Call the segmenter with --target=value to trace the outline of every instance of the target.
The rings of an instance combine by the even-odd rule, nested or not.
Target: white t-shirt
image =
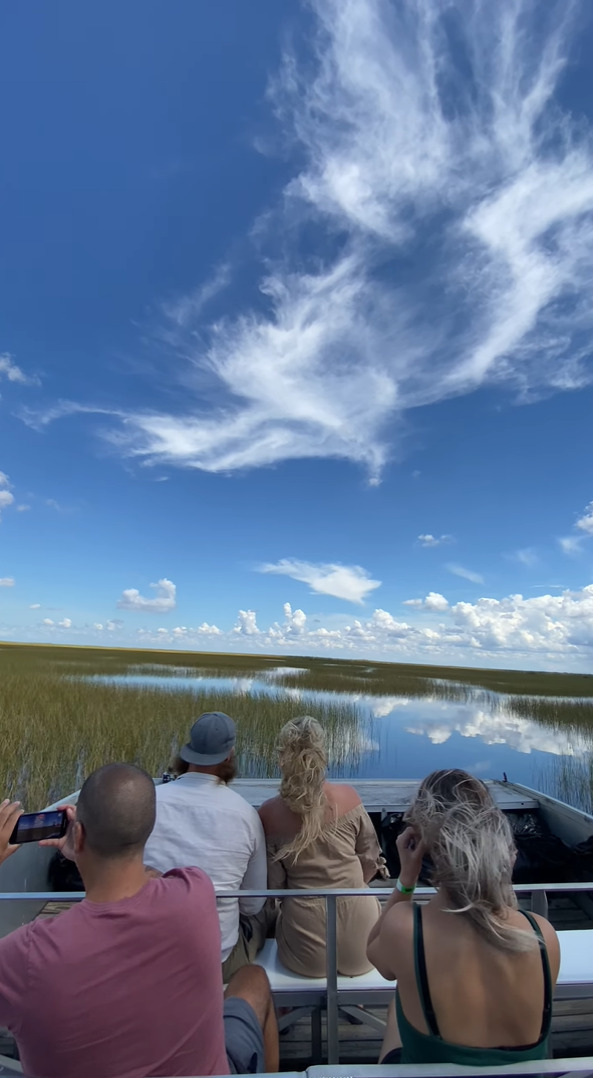
[[[215,891],[239,889],[265,889],[267,885],[266,847],[263,829],[258,813],[245,799],[213,775],[196,772],[187,772],[176,780],[156,787],[157,808],[156,823],[145,849],[145,863],[164,873],[174,868],[196,866],[204,870],[212,881]],[[239,913],[251,915],[260,911],[266,899],[246,898],[242,899],[217,899],[222,941],[221,959],[224,963],[237,941],[239,933]]]

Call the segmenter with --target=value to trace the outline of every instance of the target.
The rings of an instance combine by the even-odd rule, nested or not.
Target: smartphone
[[[30,813],[21,815],[10,837],[9,844],[18,844],[52,838],[60,838],[65,835],[68,825],[67,813],[63,810],[49,810],[36,813]]]

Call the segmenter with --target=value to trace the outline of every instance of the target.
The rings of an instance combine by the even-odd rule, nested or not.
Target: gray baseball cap
[[[180,753],[181,759],[188,763],[205,766],[211,766],[219,763],[228,758],[235,744],[236,736],[236,727],[234,721],[227,715],[221,712],[209,712],[201,715],[191,727],[189,742],[181,748]]]

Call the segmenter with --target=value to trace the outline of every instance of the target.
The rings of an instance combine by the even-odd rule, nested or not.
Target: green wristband
[[[397,891],[403,894],[413,894],[415,890],[415,885],[411,887],[405,887],[401,882],[399,878],[398,878],[395,886]]]

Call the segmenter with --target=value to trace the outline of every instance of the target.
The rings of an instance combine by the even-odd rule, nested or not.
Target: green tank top
[[[399,1049],[389,1053],[381,1062],[386,1064],[398,1060],[403,1064],[430,1063],[451,1063],[472,1066],[494,1066],[548,1058],[548,1039],[552,1014],[552,984],[546,946],[538,923],[530,914],[524,913],[538,938],[542,962],[544,981],[544,1003],[540,1036],[537,1043],[522,1047],[482,1048],[451,1043],[441,1037],[431,999],[427,975],[424,947],[421,907],[414,903],[414,935],[413,940],[417,988],[429,1034],[422,1033],[413,1027],[405,1016],[397,989],[396,994],[397,1020],[402,1043],[401,1056]]]

